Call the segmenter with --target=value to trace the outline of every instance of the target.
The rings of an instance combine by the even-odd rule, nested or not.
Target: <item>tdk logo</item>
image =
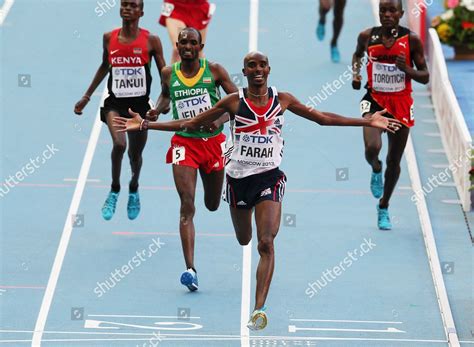
[[[386,65],[378,64],[377,66],[377,70],[382,70],[386,72],[393,72],[398,70],[397,66],[393,65]]]
[[[184,100],[180,100],[178,103],[178,108],[187,108],[203,104],[207,104],[207,100],[206,99],[207,95],[201,95],[201,96],[188,99]]]
[[[273,136],[267,136],[269,137],[264,136],[252,135],[247,135],[247,134],[242,137],[242,141],[247,142],[255,143],[260,144],[272,144],[273,142],[272,143]]]
[[[117,68],[117,66],[114,70],[116,75],[133,76],[138,75],[142,75],[141,67],[137,68]]]

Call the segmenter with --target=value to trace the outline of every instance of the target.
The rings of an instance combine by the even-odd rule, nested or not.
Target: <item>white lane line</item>
[[[79,180],[76,178],[64,178],[63,181],[66,182],[76,182]],[[99,179],[87,179],[86,182],[89,183],[99,183],[102,181]]]
[[[418,203],[416,204],[417,208],[424,240],[425,247],[433,281],[444,329],[449,347],[460,347],[459,340],[454,322],[450,305],[441,270],[440,262],[432,227],[429,213],[424,195],[421,195]],[[406,146],[405,155],[408,166],[409,175],[411,180],[414,192],[422,191],[422,187],[414,148],[411,135],[409,135]],[[378,0],[371,0],[372,8],[374,15],[376,25],[380,25],[378,13]]]
[[[292,318],[294,319],[290,319],[290,321],[313,322],[326,322],[347,323],[359,323],[378,324],[403,324],[403,322],[399,321],[376,321],[356,320],[337,320],[309,319],[304,319]]]
[[[102,125],[100,118],[100,106],[97,111],[96,116],[87,147],[80,171],[79,176],[65,222],[63,230],[52,268],[35,326],[32,342],[32,346],[36,347],[41,346],[41,340],[56,288],[59,276],[69,243],[73,228],[72,221],[72,216],[77,214],[84,189],[96,147],[99,138]],[[106,86],[102,94],[101,105],[107,94]]]
[[[297,331],[326,331],[349,332],[361,332],[384,333],[406,333],[406,331],[401,330],[391,327],[382,330],[378,329],[359,329],[337,328],[322,328],[302,327],[300,328],[293,325],[289,325],[287,330],[291,333],[295,333]]]
[[[248,245],[243,246],[242,275],[242,287],[241,310],[241,327],[240,331],[241,337],[241,347],[250,347],[249,330],[247,327],[247,321],[250,315],[250,303],[251,283],[252,243],[252,239]],[[249,27],[249,47],[248,45],[249,52],[258,50],[258,22],[259,0],[250,0]]]
[[[412,339],[382,338],[364,338],[350,337],[346,338],[340,337],[298,337],[276,336],[252,336],[251,339],[256,342],[265,341],[269,341],[268,346],[273,345],[275,341],[357,341],[367,341],[409,343],[409,346],[413,346],[413,343],[431,343],[429,344],[437,343],[446,345],[446,340]],[[149,337],[145,338],[107,338],[101,339],[97,338],[93,339],[43,339],[47,342],[81,342],[104,341],[149,341]],[[177,338],[169,337],[166,335],[161,335],[165,341],[235,341],[240,339],[241,336],[217,338],[214,337],[210,338]],[[25,340],[0,340],[0,343],[28,343],[32,340],[23,339]],[[473,341],[461,341],[462,343],[469,344],[473,344]]]
[[[0,9],[0,26],[2,26],[9,12],[15,1],[16,0],[4,0],[4,4],[3,5]]]
[[[121,315],[93,314],[89,314],[86,316],[91,317],[106,317],[111,318],[109,317],[118,318],[150,318],[169,319],[181,319],[181,317],[175,316],[157,316],[137,315]],[[186,317],[186,319],[200,319],[200,317],[197,317],[194,316],[190,317]]]

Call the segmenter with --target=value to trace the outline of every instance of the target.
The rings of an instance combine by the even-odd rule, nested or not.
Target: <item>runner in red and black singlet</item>
[[[317,111],[304,105],[288,92],[277,92],[276,88],[267,86],[267,80],[270,70],[267,56],[259,52],[250,52],[244,59],[243,74],[247,77],[248,88],[228,95],[215,104],[212,108],[189,120],[180,120],[169,122],[148,122],[135,113],[133,119],[117,118],[113,121],[121,131],[135,131],[141,128],[170,131],[194,131],[204,125],[217,119],[227,112],[230,116],[232,143],[227,147],[226,156],[229,160],[227,167],[226,199],[230,206],[230,213],[238,242],[242,245],[247,245],[252,237],[252,216],[254,209],[257,231],[259,259],[257,270],[257,279],[254,310],[247,325],[252,330],[263,329],[267,323],[267,316],[265,312],[265,303],[272,277],[275,263],[274,252],[274,240],[279,230],[281,215],[281,207],[286,179],[284,173],[279,168],[283,153],[282,149],[283,145],[282,131],[283,125],[283,114],[287,109],[297,115],[322,125],[357,126],[370,126],[394,132],[400,128],[400,121],[381,116],[385,111],[377,112],[368,118],[346,118],[333,113]]]
[[[103,55],[102,62],[92,82],[84,95],[75,105],[74,112],[79,115],[90,100],[91,96],[104,78],[109,74],[107,86],[108,94],[101,108],[101,120],[107,124],[113,141],[112,158],[112,179],[111,190],[102,208],[103,219],[110,220],[115,212],[115,208],[120,190],[120,176],[122,159],[127,146],[127,139],[125,135],[116,131],[112,124],[113,117],[121,116],[128,117],[128,109],[131,108],[145,114],[150,108],[149,94],[152,79],[150,73],[151,59],[155,60],[159,73],[165,65],[160,38],[139,27],[139,20],[143,15],[143,0],[121,0],[120,15],[122,19],[122,27],[104,34],[103,39]],[[129,146],[128,153],[132,172],[132,176],[129,184],[129,197],[127,207],[128,219],[135,219],[140,211],[140,202],[138,192],[138,183],[142,162],[142,152],[145,146],[147,138],[147,131],[134,134],[128,134]]]
[[[354,70],[353,85],[354,89],[360,89],[362,79],[360,74],[362,59],[366,53],[368,61],[367,68],[368,81],[366,86],[367,92],[361,101],[360,108],[362,116],[369,116],[380,109],[387,109],[389,115],[397,119],[405,126],[395,134],[388,133],[389,147],[386,161],[385,184],[383,182],[382,163],[378,158],[382,145],[381,130],[371,128],[364,128],[365,157],[372,168],[372,173],[370,186],[373,196],[380,199],[377,205],[378,219],[378,227],[382,230],[388,230],[392,227],[388,211],[389,201],[400,175],[400,163],[408,137],[410,127],[414,125],[411,79],[424,84],[428,83],[429,75],[424,57],[422,43],[419,37],[406,28],[399,26],[399,21],[404,13],[401,0],[381,0],[379,6],[379,13],[381,26],[368,29],[360,33],[356,50],[353,56],[353,64]]]

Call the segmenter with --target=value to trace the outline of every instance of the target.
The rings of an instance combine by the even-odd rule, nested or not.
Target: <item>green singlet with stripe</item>
[[[173,119],[187,119],[192,118],[209,109],[220,100],[220,94],[208,65],[207,59],[200,59],[200,68],[197,74],[191,78],[186,78],[180,70],[181,62],[173,63],[170,84],[170,92],[172,107]],[[198,131],[176,132],[179,136],[189,137],[206,138],[218,135],[224,127],[222,126],[214,132]]]

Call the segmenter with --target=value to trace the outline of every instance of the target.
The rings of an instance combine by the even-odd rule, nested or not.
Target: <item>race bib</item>
[[[181,161],[185,159],[185,147],[181,146],[182,147],[174,147],[172,151],[172,162],[173,164],[177,164]]]
[[[146,89],[147,85],[146,80],[146,74],[144,65],[139,67],[112,67],[112,91],[114,95],[118,98],[134,97],[138,97],[146,95],[147,90]]]
[[[379,92],[397,92],[401,91],[405,89],[405,82],[406,76],[404,72],[398,69],[398,67],[394,64],[390,64],[374,62],[372,72],[372,89]]]
[[[167,17],[169,17],[174,9],[174,4],[170,3],[164,2],[161,9],[161,15]]]
[[[243,135],[236,134],[235,136],[237,145],[233,152],[232,159],[243,165],[257,167],[277,167],[281,161],[282,139],[275,135],[264,135],[242,134]]]
[[[209,109],[212,108],[211,99],[210,101],[210,96],[207,92],[204,94],[198,95],[176,101],[176,107],[179,119],[185,119],[192,118]]]
[[[360,103],[360,112],[362,116],[367,113],[370,112],[371,104],[372,103],[367,100],[362,100]]]

